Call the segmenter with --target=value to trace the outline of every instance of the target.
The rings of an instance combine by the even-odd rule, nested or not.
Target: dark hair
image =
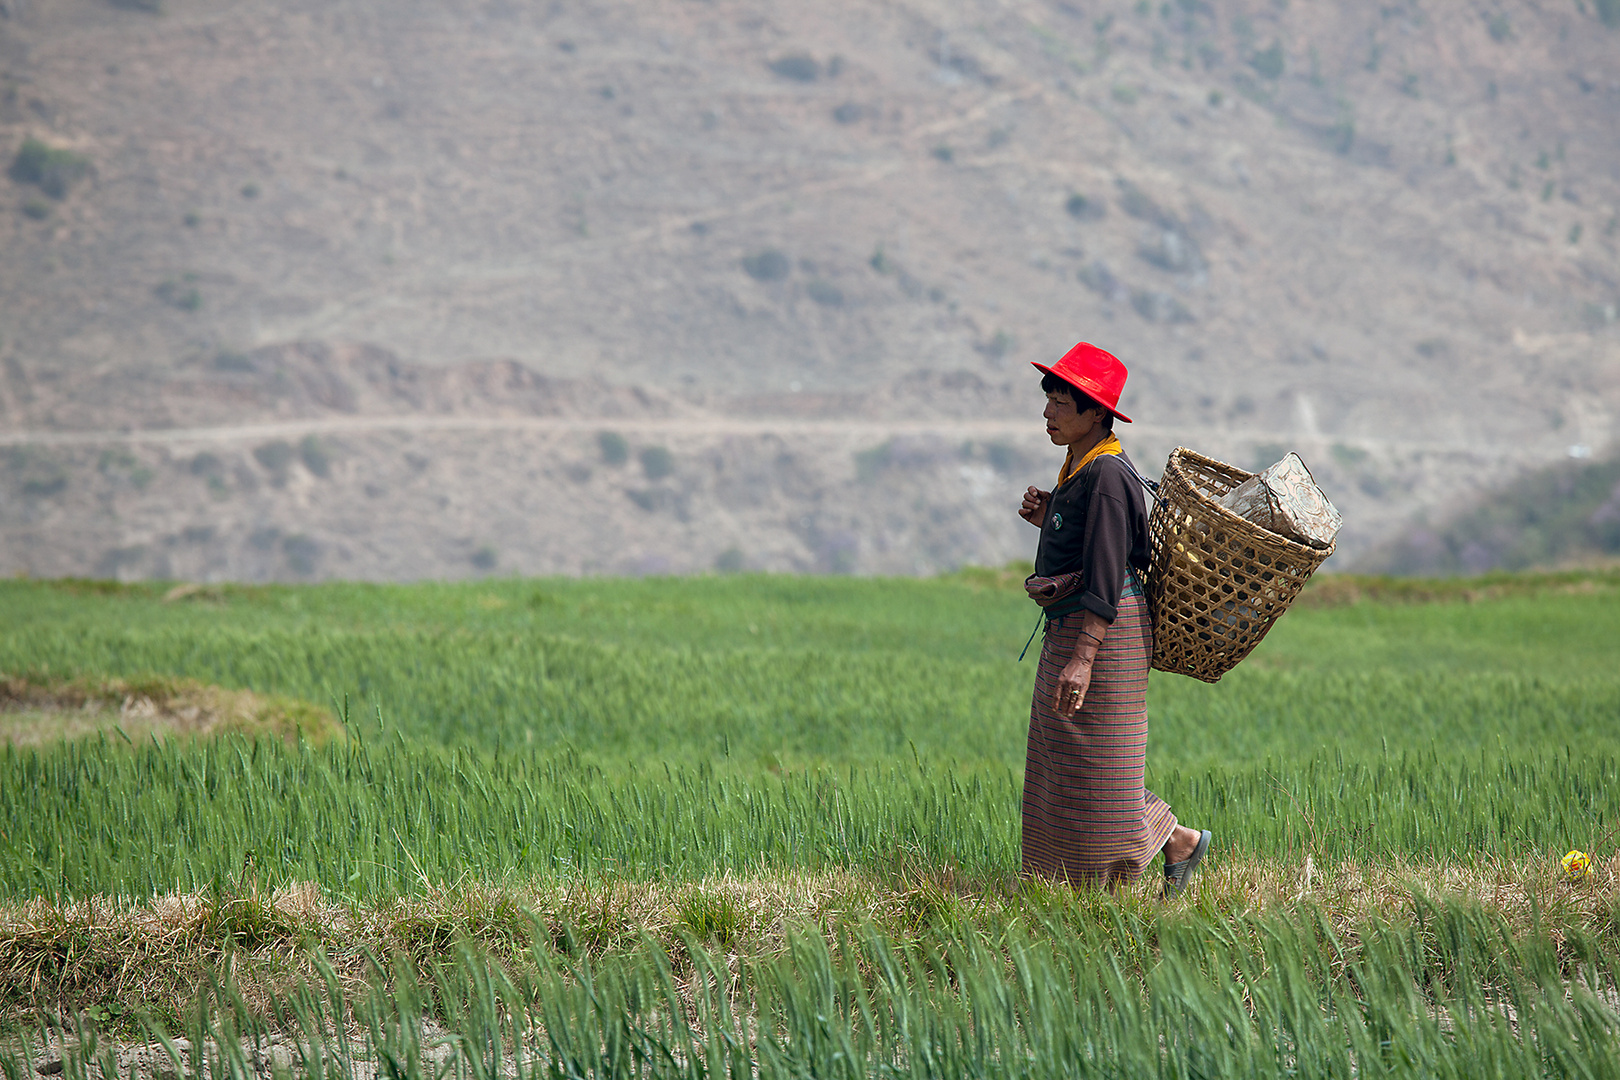
[[[1102,409],[1104,414],[1101,422],[1102,430],[1111,432],[1115,415],[1098,401],[1054,374],[1045,373],[1041,383],[1041,388],[1044,393],[1063,393],[1069,395],[1078,412],[1082,413],[1091,409]]]

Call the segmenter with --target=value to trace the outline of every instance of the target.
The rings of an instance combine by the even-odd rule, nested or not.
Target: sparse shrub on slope
[[[155,475],[151,467],[143,463],[125,448],[107,449],[100,455],[97,466],[97,471],[118,485],[127,485],[137,490],[145,490]]]
[[[976,345],[974,350],[994,362],[1002,360],[1014,349],[1016,342],[1012,336],[1003,329],[998,329],[989,339]]]
[[[812,82],[819,78],[822,72],[821,64],[807,54],[798,53],[784,56],[769,62],[767,66],[774,73],[782,77],[801,82]]]
[[[322,548],[318,541],[304,534],[297,534],[283,538],[282,549],[289,568],[299,575],[310,576],[315,572],[322,554]]]
[[[297,455],[292,445],[284,440],[275,440],[257,447],[253,451],[253,457],[271,476],[272,482],[278,485],[285,483],[289,468]]]
[[[987,462],[999,473],[1010,475],[1029,468],[1030,463],[1022,451],[1010,444],[998,441],[984,445],[984,455]]]
[[[1081,284],[1107,299],[1116,300],[1123,298],[1128,291],[1122,282],[1117,278],[1106,264],[1100,260],[1095,260],[1077,271],[1077,279]]]
[[[1280,41],[1274,41],[1269,47],[1252,55],[1248,61],[1250,66],[1265,79],[1278,80],[1284,72],[1286,64],[1284,51]]]
[[[193,276],[187,275],[179,280],[166,280],[154,288],[154,295],[161,301],[181,311],[194,312],[202,307],[202,299],[200,291],[191,283]]]
[[[61,493],[68,485],[68,475],[62,464],[46,453],[30,447],[15,447],[0,451],[0,462],[15,478],[17,487],[24,496],[35,498],[47,498]]]
[[[306,468],[312,475],[323,478],[329,477],[331,470],[331,455],[322,442],[315,435],[308,435],[299,443],[299,456]]]
[[[1093,198],[1077,192],[1070,194],[1065,203],[1065,211],[1078,220],[1094,220],[1103,217],[1105,212],[1105,205],[1101,199]]]
[[[1189,323],[1195,321],[1195,317],[1180,300],[1168,293],[1156,290],[1139,289],[1132,291],[1130,299],[1131,305],[1137,313],[1150,322],[1172,324]]]
[[[776,249],[767,249],[743,258],[742,265],[746,273],[755,280],[762,282],[769,282],[781,280],[787,277],[791,269],[791,262],[784,253]]]
[[[598,447],[604,463],[610,466],[616,466],[624,464],[628,460],[629,450],[628,443],[623,436],[615,432],[603,431],[598,434]]]
[[[642,450],[638,456],[645,474],[649,480],[663,479],[675,471],[674,457],[668,449],[662,446],[649,446]]]
[[[8,175],[16,182],[36,185],[47,195],[56,200],[65,198],[72,186],[90,173],[90,163],[88,158],[67,149],[54,147],[34,137],[28,137],[22,143],[8,171]]]
[[[1174,228],[1165,228],[1138,246],[1138,254],[1142,259],[1159,268],[1174,273],[1195,272],[1203,268],[1204,262],[1199,246],[1185,231]]]
[[[63,473],[52,473],[47,475],[26,479],[21,486],[24,495],[35,497],[49,497],[61,493],[67,486],[67,476]]]
[[[1185,226],[1174,213],[1162,206],[1132,181],[1120,177],[1116,182],[1119,192],[1119,206],[1131,217],[1167,228],[1184,230]]]
[[[257,447],[253,452],[255,459],[268,470],[275,471],[285,470],[295,456],[291,445],[283,440],[277,440]]]
[[[806,288],[807,295],[817,304],[829,307],[841,307],[845,300],[843,292],[836,286],[822,279],[817,278],[807,283]]]
[[[1563,462],[1531,474],[1484,499],[1479,505],[1437,526],[1414,529],[1391,546],[1365,560],[1369,568],[1402,574],[1477,573],[1500,569],[1514,570],[1620,556],[1620,456],[1599,462]]]
[[[1356,130],[1353,116],[1343,115],[1330,129],[1328,135],[1330,141],[1336,151],[1341,154],[1348,155],[1354,146],[1356,135]]]

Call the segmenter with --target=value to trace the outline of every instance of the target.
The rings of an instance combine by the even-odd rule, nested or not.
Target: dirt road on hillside
[[[971,420],[953,419],[883,421],[862,419],[697,417],[655,418],[615,417],[505,417],[404,415],[327,417],[224,426],[113,431],[63,431],[41,430],[0,431],[0,446],[166,445],[287,439],[312,435],[381,432],[496,431],[555,433],[625,429],[644,435],[700,437],[778,435],[854,436],[881,439],[894,436],[935,434],[977,438],[1014,438],[1038,436],[1041,427],[1032,420]],[[1227,429],[1157,426],[1137,423],[1119,433],[1154,442],[1174,441],[1204,445],[1228,442],[1234,435]],[[1352,447],[1454,453],[1467,449],[1452,442],[1380,439],[1364,440],[1339,436],[1332,441]],[[1298,435],[1293,442],[1308,448],[1323,442],[1322,436]]]

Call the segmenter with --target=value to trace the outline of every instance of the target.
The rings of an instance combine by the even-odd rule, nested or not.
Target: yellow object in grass
[[[1562,859],[1562,867],[1571,878],[1580,878],[1591,875],[1591,860],[1588,854],[1579,850],[1572,850]]]

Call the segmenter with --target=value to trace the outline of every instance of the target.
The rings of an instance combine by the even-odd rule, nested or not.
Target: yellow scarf
[[[1090,449],[1076,462],[1071,448],[1060,471],[1057,487],[1062,486],[1088,464],[1100,456],[1122,454],[1122,446],[1116,435],[1109,433],[1105,438]]]

